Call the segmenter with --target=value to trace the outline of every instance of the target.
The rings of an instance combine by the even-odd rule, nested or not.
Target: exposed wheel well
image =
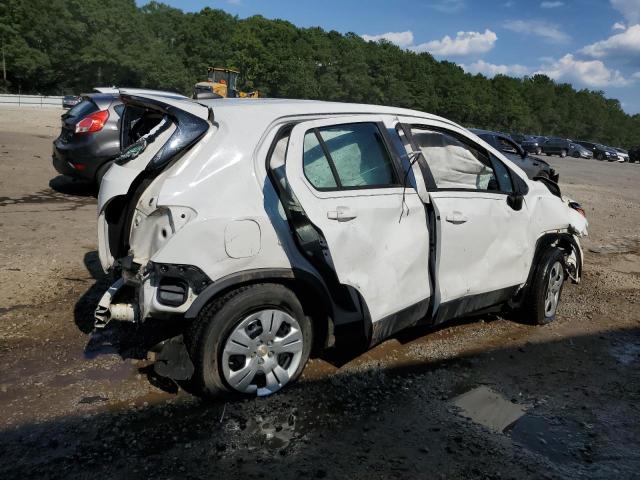
[[[210,285],[216,288],[208,292],[206,288],[196,300],[185,314],[185,319],[192,320],[202,311],[230,292],[250,285],[270,283],[283,285],[291,290],[298,298],[303,308],[305,315],[310,318],[313,329],[314,343],[312,347],[312,353],[317,353],[332,345],[334,341],[334,329],[333,314],[329,297],[319,282],[313,280],[305,275],[300,275],[290,270],[285,270],[269,275],[246,274],[227,282],[223,279]]]
[[[569,255],[575,252],[576,258],[576,271],[573,272],[574,278],[579,279],[581,275],[581,269],[582,261],[581,252],[572,235],[568,233],[546,233],[537,240],[535,252],[528,277],[524,287],[519,290],[515,297],[510,303],[510,308],[519,308],[522,304],[531,286],[535,273],[539,266],[541,258],[548,249],[552,247],[559,247]]]

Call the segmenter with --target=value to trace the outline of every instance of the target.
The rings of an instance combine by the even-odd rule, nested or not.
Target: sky
[[[492,76],[498,73],[519,76],[543,73],[558,81],[571,83],[576,89],[585,88],[604,91],[607,97],[619,99],[624,110],[631,114],[640,113],[640,0],[393,0],[164,0],[163,2],[186,11],[197,11],[207,6],[222,9],[241,18],[259,14],[269,18],[285,19],[300,27],[317,26],[342,33],[353,32],[372,42],[384,38],[406,49],[433,54],[437,59],[455,62],[467,71]]]

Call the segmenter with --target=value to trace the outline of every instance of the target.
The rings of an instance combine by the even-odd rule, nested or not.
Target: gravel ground
[[[613,478],[637,478],[640,467],[640,201],[640,166],[545,156],[560,173],[562,191],[582,203],[591,222],[590,235],[583,243],[586,254],[584,282],[579,286],[567,285],[557,322],[546,327],[534,327],[497,317],[482,317],[450,324],[436,329],[420,328],[405,332],[358,357],[332,353],[312,360],[299,383],[272,397],[239,401],[204,402],[152,373],[140,343],[155,326],[140,329],[113,327],[98,335],[92,333],[92,309],[108,282],[100,271],[96,251],[95,199],[90,189],[57,176],[50,162],[51,142],[58,132],[60,110],[2,108],[0,115],[0,360],[0,478],[228,478]],[[482,385],[525,415],[501,432],[454,405],[453,399]]]

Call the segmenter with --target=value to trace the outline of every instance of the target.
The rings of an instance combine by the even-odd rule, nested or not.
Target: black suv
[[[618,161],[618,155],[616,151],[612,148],[604,146],[604,145],[591,142],[579,141],[575,142],[581,145],[594,153],[594,158],[599,160]]]
[[[571,140],[561,138],[553,137],[548,139],[541,145],[542,150],[547,156],[554,155],[558,155],[562,157],[566,157],[568,153],[572,150],[571,145]]]
[[[636,162],[640,163],[640,145],[639,145],[632,147],[629,151],[629,162],[631,163]]]
[[[546,177],[557,183],[559,176],[549,164],[542,160],[534,157],[529,157],[526,151],[511,138],[508,134],[478,129],[468,129],[472,132],[502,153],[525,172],[529,178],[540,177]]]

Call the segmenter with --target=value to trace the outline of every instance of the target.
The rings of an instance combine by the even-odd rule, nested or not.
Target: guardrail
[[[17,106],[38,107],[42,108],[47,107],[53,107],[62,108],[62,96],[25,95],[7,94],[0,94],[0,106],[6,105],[9,106]]]

